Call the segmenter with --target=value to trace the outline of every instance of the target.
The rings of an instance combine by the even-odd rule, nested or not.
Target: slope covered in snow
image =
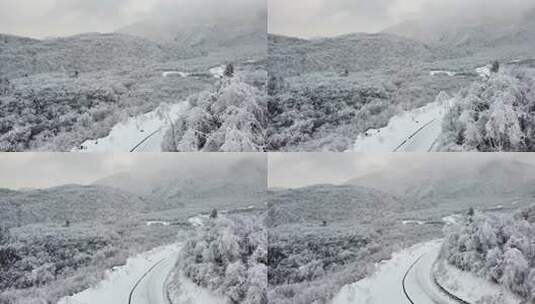
[[[447,106],[447,102],[443,102],[436,102],[414,110],[405,112],[392,118],[389,122],[387,126],[381,129],[371,129],[363,134],[359,135],[355,142],[353,152],[428,152],[433,149],[436,141],[442,130],[441,125]]]
[[[163,285],[167,276],[172,269],[173,263],[166,263],[167,267],[162,267],[158,268],[159,263],[163,261],[174,261],[181,246],[179,243],[171,245],[157,248],[150,251],[128,259],[127,264],[116,268],[108,272],[105,279],[96,286],[69,297],[64,298],[57,303],[60,304],[106,304],[129,303],[151,303],[155,299],[157,301],[162,299],[161,295],[164,291],[165,285]],[[157,275],[151,274],[151,270],[154,270]]]
[[[92,152],[161,152],[161,145],[165,132],[172,127],[171,123],[173,118],[179,116],[189,105],[185,102],[170,105],[166,104],[160,105],[157,109],[151,112],[130,118],[126,122],[121,122],[114,126],[108,136],[95,140],[89,140],[83,143],[80,147],[73,149],[73,151]]]
[[[396,303],[409,303],[426,304],[431,303],[450,304],[457,304],[446,295],[441,293],[433,284],[431,280],[431,268],[440,248],[441,241],[433,241],[417,245],[394,254],[390,260],[380,263],[377,267],[376,272],[372,275],[353,284],[343,287],[337,295],[336,295],[330,304],[349,304],[360,303],[373,304]]]

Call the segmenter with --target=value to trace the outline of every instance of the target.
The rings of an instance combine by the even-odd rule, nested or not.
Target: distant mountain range
[[[166,61],[172,56],[171,51],[156,43],[143,38],[120,34],[107,34],[89,33],[70,37],[45,40],[38,40],[6,35],[0,35],[0,74],[8,78],[40,73],[57,72],[68,72],[72,74],[76,70],[80,72],[86,72],[106,70],[117,68],[130,69],[134,67],[142,67],[150,63]]]
[[[516,56],[523,57],[530,56],[532,50],[535,46],[535,10],[525,13],[521,18],[503,18],[499,20],[489,20],[467,21],[463,19],[440,20],[426,19],[409,21],[396,25],[376,34],[356,33],[329,38],[303,39],[270,34],[268,39],[269,69],[271,73],[281,76],[293,76],[313,72],[326,71],[341,72],[346,69],[351,72],[382,69],[397,69],[401,67],[413,68],[423,64],[444,61],[461,60],[466,57],[468,61],[480,57],[483,61],[493,59],[514,60]]]
[[[316,185],[298,189],[293,189],[274,191],[270,191],[269,202],[268,226],[273,227],[288,224],[302,223],[306,222],[320,224],[324,221],[340,223],[347,222],[359,222],[372,216],[370,212],[380,213],[381,212],[395,212],[400,209],[402,205],[402,201],[389,194],[382,191],[361,186],[345,185],[341,186],[329,185]]]
[[[420,61],[431,60],[434,56],[433,50],[422,42],[390,34],[368,34],[358,33],[329,38],[310,40],[274,35],[270,35],[268,45],[269,67],[271,71],[289,71],[294,74],[308,73],[315,71],[343,71],[347,69],[351,71],[369,70],[398,65],[408,65],[413,61]]]
[[[25,225],[46,222],[53,222],[62,223],[69,221],[73,223],[78,222],[96,221],[101,222],[117,221],[153,208],[154,202],[125,191],[103,186],[92,186],[67,185],[48,189],[20,191],[0,190],[0,223],[8,227]]]
[[[454,201],[462,201],[485,202],[491,204],[507,203],[518,199],[523,203],[529,203],[535,200],[535,166],[523,162],[503,160],[498,159],[464,167],[461,163],[451,162],[451,166],[426,166],[425,164],[412,166],[407,166],[406,170],[390,170],[371,174],[348,181],[349,185],[356,185],[378,189],[399,197],[405,197],[407,200],[433,202]]]
[[[491,48],[516,45],[535,45],[535,9],[527,12],[520,17],[514,16],[498,18],[473,20],[459,17],[458,19],[445,20],[428,18],[408,21],[386,29],[382,32],[396,35],[420,41],[427,44],[447,46],[455,48],[463,47],[472,51],[476,51],[482,48]]]
[[[247,58],[259,60],[265,58],[267,18],[264,11],[253,14],[239,14],[220,18],[206,22],[200,22],[193,18],[177,21],[146,20],[120,29],[113,33],[88,33],[67,37],[40,40],[14,36],[0,33],[0,75],[10,78],[40,73],[59,72],[86,72],[119,69],[133,70],[163,62],[183,60],[207,56],[211,54],[220,58],[219,63]]]
[[[196,170],[192,168],[175,169],[166,171],[160,171],[149,174],[138,175],[133,172],[124,172],[96,181],[94,185],[101,185],[115,188],[131,192],[158,202],[160,206],[176,207],[181,205],[194,204],[207,200],[215,200],[230,201],[235,200],[248,201],[252,204],[261,202],[265,196],[267,189],[267,177],[266,166],[262,159],[254,159],[240,160],[228,167],[218,164],[213,164],[212,170]]]

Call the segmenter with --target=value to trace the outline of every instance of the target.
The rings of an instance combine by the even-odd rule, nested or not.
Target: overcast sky
[[[426,16],[433,19],[448,19],[452,16],[458,16],[463,15],[471,18],[479,16],[499,16],[511,11],[523,10],[534,5],[534,0],[398,0],[268,0],[268,7],[269,14],[268,21],[269,32],[273,33],[306,38],[337,35],[358,32],[377,32],[406,20],[414,19]]]
[[[213,12],[219,13],[237,11],[232,7],[258,6],[260,2],[264,8],[266,0],[135,0],[0,0],[0,33],[5,33],[37,38],[64,36],[88,32],[111,32],[120,28],[145,19],[166,18],[183,18],[180,16],[196,17],[202,13]]]
[[[516,160],[535,165],[535,154],[527,153],[501,153],[497,154],[489,153],[407,153],[373,154],[347,153],[270,153],[268,157],[268,183],[270,188],[298,188],[318,184],[343,184],[351,179],[365,176],[369,174],[399,170],[412,172],[409,168],[425,168],[445,171],[456,170],[463,170],[495,159],[510,160]]]
[[[117,173],[128,172],[143,175],[151,176],[157,172],[167,173],[175,171],[176,177],[189,171],[194,172],[214,170],[225,170],[234,164],[246,161],[253,161],[259,166],[265,166],[265,155],[261,153],[143,153],[136,154],[124,153],[87,154],[69,153],[0,153],[0,188],[18,189],[31,188],[37,188],[42,189],[67,184],[76,184],[87,185],[101,179]]]

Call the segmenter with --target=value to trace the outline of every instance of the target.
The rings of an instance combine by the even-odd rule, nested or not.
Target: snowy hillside
[[[337,71],[341,72],[347,69],[351,72],[374,69],[382,69],[391,66],[405,66],[414,62],[420,62],[430,60],[433,56],[432,49],[417,41],[387,34],[351,34],[330,38],[308,40],[296,39],[289,37],[269,35],[269,71],[274,74],[286,76],[321,71]]]
[[[139,213],[148,209],[151,205],[150,201],[124,191],[104,186],[89,186],[69,185],[49,189],[14,192],[0,195],[0,205],[2,209],[0,213],[0,220],[6,227],[45,222],[63,223],[67,221],[73,222],[98,221],[111,221],[123,218],[128,215]]]
[[[489,207],[507,202],[514,202],[521,198],[531,198],[534,193],[532,186],[535,181],[535,168],[529,164],[518,161],[502,160],[477,161],[469,166],[465,166],[461,169],[454,165],[456,161],[454,156],[451,160],[452,168],[446,168],[430,166],[425,163],[415,164],[402,171],[380,172],[371,174],[348,181],[348,184],[359,185],[382,190],[397,196],[403,196],[410,199],[428,203],[443,201],[477,204]]]
[[[388,28],[384,32],[398,35],[414,39],[434,45],[452,46],[474,52],[480,51],[485,48],[491,48],[510,47],[514,45],[535,45],[535,35],[533,31],[535,28],[535,15],[533,10],[519,15],[518,13],[506,12],[500,17],[486,18],[474,18],[459,16],[446,21],[439,18],[425,18],[408,21],[398,25]]]

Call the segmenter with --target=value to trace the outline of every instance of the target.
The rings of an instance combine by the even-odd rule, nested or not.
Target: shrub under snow
[[[178,117],[164,137],[162,149],[169,152],[193,152],[197,151],[212,152],[260,152],[265,151],[265,131],[267,126],[266,107],[265,76],[255,84],[251,84],[245,81],[244,75],[238,75],[233,78],[224,78],[214,90],[204,91],[189,98],[191,108]]]
[[[442,252],[443,257],[451,264],[462,270],[471,272],[479,276],[504,286],[516,294],[530,301],[535,300],[535,207],[530,207],[519,212],[512,216],[498,215],[484,215],[477,213],[472,216],[467,216],[464,222],[446,229],[446,237]]]
[[[266,294],[267,286],[267,234],[259,218],[236,217],[211,219],[194,238],[190,239],[184,246],[178,264],[181,271],[176,273],[178,277],[182,273],[196,284],[200,286],[225,295],[234,303],[253,304],[267,304]]]
[[[441,150],[452,151],[482,151],[486,152],[501,151],[535,151],[535,69],[529,68],[511,68],[503,72],[493,74],[487,79],[475,83],[467,89],[462,90],[456,98],[444,121],[441,139]]]

